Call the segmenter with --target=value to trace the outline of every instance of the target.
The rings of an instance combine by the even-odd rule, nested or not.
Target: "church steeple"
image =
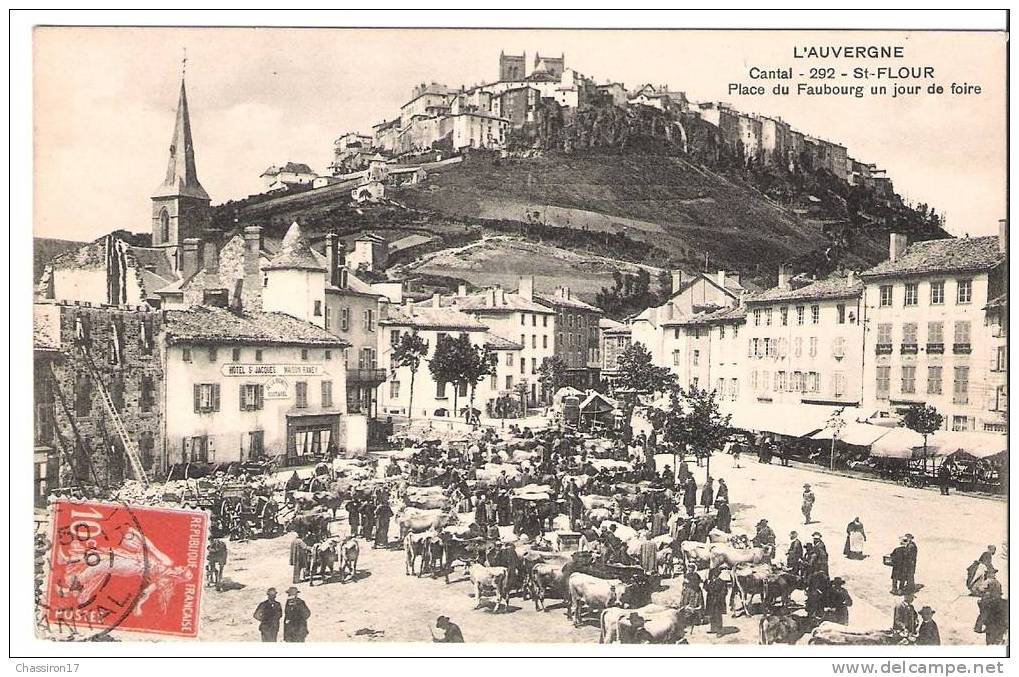
[[[169,150],[169,161],[164,181],[152,194],[153,211],[152,238],[154,246],[168,245],[173,246],[180,245],[185,238],[201,235],[208,223],[210,198],[198,180],[185,83],[182,77],[174,130]]]

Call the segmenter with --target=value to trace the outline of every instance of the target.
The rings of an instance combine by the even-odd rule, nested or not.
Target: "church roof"
[[[326,269],[304,236],[296,220],[288,230],[284,238],[280,249],[265,268],[265,270],[282,269],[300,269],[324,272]]]
[[[184,81],[182,80],[174,130],[170,148],[168,169],[165,180],[153,193],[152,198],[185,196],[209,201],[209,196],[198,180],[188,107]]]

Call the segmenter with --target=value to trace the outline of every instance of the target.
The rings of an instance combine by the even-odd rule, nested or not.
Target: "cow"
[[[546,597],[557,597],[564,598],[568,603],[568,596],[564,596],[562,583],[564,562],[538,562],[531,568],[529,576],[529,585],[530,593],[534,601],[535,610],[548,611],[545,602]]]
[[[438,540],[438,536],[433,530],[420,533],[408,533],[404,538],[404,546],[406,558],[405,569],[405,575],[414,575],[414,570],[415,560],[420,558],[421,562],[416,576],[420,577],[425,569],[425,564],[429,554],[431,545],[433,541]]]
[[[482,605],[482,594],[486,591],[493,591],[495,599],[495,605],[494,610],[497,614],[500,608],[507,609],[508,605],[507,589],[508,581],[508,570],[504,567],[490,567],[474,561],[469,568],[469,576],[475,592],[476,604],[474,608],[479,609]]]
[[[892,631],[887,629],[873,629],[869,630],[849,629],[842,625],[826,621],[814,629],[807,643],[811,645],[831,645],[844,646],[867,645],[892,645],[906,643],[903,639]]]
[[[710,568],[725,567],[732,569],[742,564],[758,564],[764,562],[770,562],[774,553],[773,547],[769,545],[763,548],[757,547],[746,549],[733,548],[727,544],[711,544],[710,549],[710,557],[709,564]]]
[[[647,525],[648,517],[646,512],[633,510],[626,515],[626,522],[629,527],[636,529],[642,529]]]
[[[727,543],[735,548],[742,549],[749,548],[752,538],[752,536],[744,532],[736,530],[731,533],[722,531],[716,528],[712,528],[708,533],[708,541],[711,543]]]
[[[569,603],[567,610],[567,617],[572,618],[575,627],[579,627],[583,619],[583,614],[586,607],[591,610],[599,610],[614,606],[626,606],[628,602],[627,587],[620,579],[603,579],[577,572],[570,575],[568,581]]]
[[[680,551],[682,555],[685,567],[689,567],[690,564],[694,564],[698,570],[710,563],[712,555],[712,546],[702,542],[689,540],[681,542],[680,547]]]
[[[321,577],[322,581],[327,581],[335,572],[335,566],[339,560],[338,545],[338,539],[334,538],[330,538],[322,542],[315,544],[312,551],[311,565],[309,573],[309,584],[313,585],[317,575]]]
[[[658,644],[671,644],[680,643],[683,638],[688,623],[684,612],[678,609],[667,608],[661,611],[648,614],[640,614],[644,629],[650,638],[649,643]],[[635,630],[630,619],[630,614],[626,614],[618,621],[617,636],[622,643],[628,638],[632,638]]]
[[[444,511],[448,511],[452,503],[449,497],[445,495],[440,487],[408,487],[404,495],[403,500],[407,506],[425,510],[434,509],[438,509]]]
[[[340,561],[339,565],[341,581],[344,580],[344,576],[349,575],[349,580],[356,580],[357,570],[357,564],[359,557],[359,547],[355,536],[348,536],[340,546],[339,552],[340,556]]]
[[[449,584],[449,577],[456,562],[462,562],[468,572],[470,563],[476,561],[486,553],[492,546],[492,542],[482,538],[466,539],[458,538],[443,531],[440,535],[442,546],[441,566],[443,571],[445,583]]]
[[[619,639],[618,630],[618,625],[620,620],[629,615],[632,611],[617,607],[604,608],[600,615],[600,630],[599,643],[605,644],[612,643],[618,643]],[[634,612],[639,613],[642,617],[654,613],[665,611],[667,607],[656,604],[649,604],[634,610]]]
[[[637,531],[630,527],[619,522],[610,520],[604,520],[601,525],[601,529],[610,529],[614,524],[615,526],[614,532],[616,536],[625,543],[633,539],[637,536]]]
[[[222,539],[212,538],[208,545],[208,553],[206,566],[208,571],[207,584],[214,585],[217,591],[222,589],[223,574],[227,560],[228,554],[226,543]]]
[[[760,645],[785,644],[796,644],[805,634],[811,630],[816,622],[805,616],[790,614],[777,615],[764,613],[759,620]]]
[[[612,519],[612,511],[607,508],[598,507],[600,508],[593,508],[587,512],[587,518],[589,523],[594,526],[599,526],[604,521]]]
[[[427,510],[411,507],[407,507],[400,514],[398,519],[401,541],[409,532],[419,533],[431,530],[439,531],[446,526],[458,523],[458,518],[455,512],[435,509]]]
[[[742,611],[748,615],[752,615],[751,606],[754,595],[760,595],[762,610],[768,611],[778,598],[782,598],[783,608],[788,609],[790,605],[790,593],[797,588],[798,578],[791,573],[775,567],[768,563],[761,563],[753,565],[738,565],[732,572],[734,583],[731,596],[731,602],[738,591],[742,606]],[[737,615],[733,604],[734,617]]]
[[[585,509],[589,511],[598,508],[606,508],[611,511],[615,511],[617,507],[617,502],[613,497],[593,494],[581,496],[580,499]]]

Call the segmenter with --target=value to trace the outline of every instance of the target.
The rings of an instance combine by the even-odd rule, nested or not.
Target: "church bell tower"
[[[169,150],[169,161],[165,179],[152,195],[152,246],[174,247],[177,255],[185,238],[202,237],[210,222],[210,198],[198,180],[185,85],[182,77],[174,131]]]

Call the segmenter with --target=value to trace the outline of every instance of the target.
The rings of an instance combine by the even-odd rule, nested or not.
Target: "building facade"
[[[583,390],[597,385],[600,381],[601,361],[601,344],[599,323],[603,315],[601,310],[574,297],[569,287],[562,286],[557,288],[553,294],[544,294],[534,293],[533,298],[539,304],[556,312],[553,323],[554,333],[554,354],[565,362],[567,373],[567,384]],[[531,395],[538,393],[536,388]]]

